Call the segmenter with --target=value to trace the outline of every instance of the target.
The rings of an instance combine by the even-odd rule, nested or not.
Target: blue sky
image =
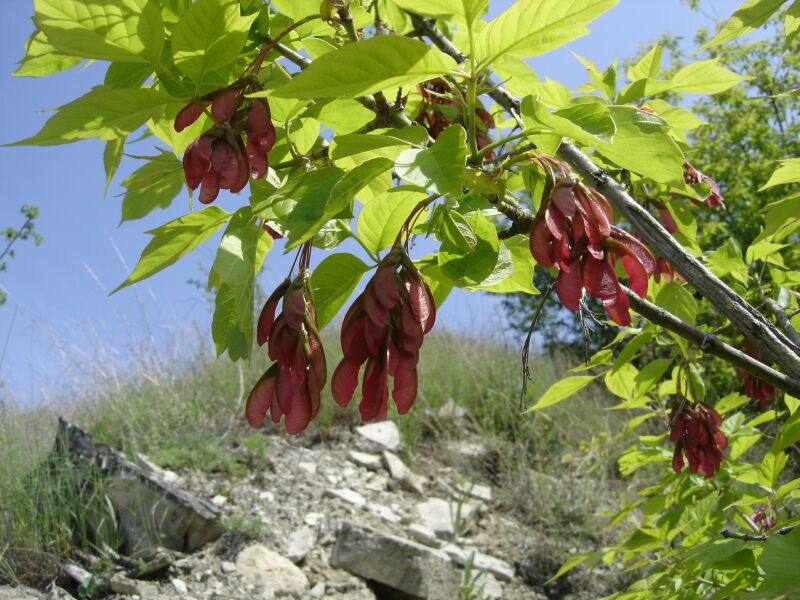
[[[206,332],[211,318],[204,297],[186,281],[201,276],[197,265],[208,267],[213,259],[213,240],[154,278],[109,297],[107,293],[126,277],[150,237],[142,233],[186,212],[187,203],[176,201],[172,207],[119,227],[121,182],[137,165],[137,161],[126,159],[105,197],[101,142],[91,140],[62,146],[0,148],[0,228],[20,223],[19,205],[38,204],[42,213],[36,227],[45,239],[39,248],[30,243],[20,245],[6,272],[0,274],[0,283],[9,295],[8,304],[0,309],[0,379],[11,396],[25,406],[58,396],[63,386],[98,367],[98,361],[123,359],[130,344],[147,335],[157,340],[171,339],[176,327],[197,325]],[[1,0],[0,5],[0,113],[3,117],[0,144],[35,134],[46,120],[48,111],[85,93],[91,86],[102,82],[105,66],[98,63],[41,79],[11,77],[31,29],[32,2],[28,0]],[[569,48],[603,67],[616,57],[627,57],[665,31],[691,39],[695,29],[709,22],[688,10],[679,0],[621,0],[618,6],[589,26],[593,33],[570,44]],[[469,329],[500,312],[497,297],[456,291],[439,312],[441,321],[453,328]],[[531,61],[538,73],[574,87],[585,81],[585,70],[566,49],[562,49]],[[289,263],[276,251],[270,255],[262,281],[268,291],[284,276]],[[245,200],[226,195],[217,201],[229,211]],[[723,14],[737,3],[717,1]],[[493,12],[499,12],[511,3],[494,1]]]

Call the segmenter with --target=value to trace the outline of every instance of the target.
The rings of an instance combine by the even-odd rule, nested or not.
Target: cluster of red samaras
[[[710,479],[719,469],[724,456],[721,451],[727,448],[728,443],[724,435],[719,429],[722,423],[720,415],[712,408],[699,404],[682,406],[680,401],[673,408],[670,417],[672,425],[670,433],[670,441],[675,444],[672,466],[676,473],[680,473],[684,466],[684,453],[688,462],[689,470],[695,473],[700,472]]]
[[[435,79],[422,83],[418,87],[422,100],[416,122],[426,128],[432,139],[436,140],[446,127],[454,123],[462,123],[462,119],[454,118],[453,113],[461,114],[461,103],[447,96],[452,94],[451,88],[441,79]],[[495,128],[495,124],[491,115],[483,107],[479,107],[474,110],[477,117],[475,138],[478,150],[482,149],[493,142],[487,131]],[[494,152],[487,152],[486,158],[490,159],[494,157]],[[449,116],[443,110],[451,111]]]
[[[627,274],[630,288],[639,296],[646,297],[649,276],[654,273],[656,264],[652,253],[636,238],[613,225],[613,212],[606,198],[596,191],[577,181],[563,164],[551,158],[541,157],[542,164],[554,179],[554,185],[548,198],[544,199],[534,220],[530,237],[530,250],[538,264],[546,268],[557,266],[559,271],[556,283],[556,291],[562,305],[573,311],[579,311],[583,291],[600,300],[612,320],[619,325],[630,325],[629,302],[616,274],[616,260],[620,258]]]
[[[215,91],[189,103],[179,112],[174,121],[174,129],[179,132],[194,123],[209,107],[215,125],[190,144],[184,153],[183,162],[184,173],[188,187],[193,190],[201,187],[199,201],[206,204],[215,200],[220,189],[227,189],[234,193],[242,190],[251,176],[257,178],[265,176],[268,169],[268,153],[276,142],[276,133],[266,98],[247,99],[246,94],[260,89],[258,82],[250,78],[238,81],[225,88]],[[246,139],[242,139],[243,131]]]
[[[762,410],[767,410],[768,406],[768,400],[776,395],[776,390],[772,385],[740,368],[736,366],[736,370],[743,379],[745,393],[753,402],[758,403]],[[751,347],[744,351],[749,355],[757,360],[761,360],[761,355],[755,348]]]
[[[285,280],[269,297],[261,312],[257,327],[257,341],[260,346],[268,342],[268,356],[275,362],[262,376],[251,391],[246,404],[246,418],[253,428],[262,424],[268,411],[276,424],[285,415],[285,429],[290,434],[297,434],[303,431],[318,412],[320,404],[320,393],[326,382],[327,376],[326,359],[317,327],[315,311],[309,284],[309,271],[301,268],[301,273],[294,281]],[[275,319],[277,307],[282,300],[282,313]]]
[[[343,407],[349,403],[358,385],[359,372],[365,362],[360,411],[363,421],[385,419],[388,408],[388,377],[393,376],[392,397],[400,414],[408,412],[417,396],[417,365],[423,338],[432,328],[435,320],[435,305],[429,287],[402,247],[397,246],[381,261],[375,274],[347,312],[342,326],[341,340],[344,357],[332,377],[332,397]],[[320,405],[320,393],[327,380],[326,360],[317,326],[316,313],[309,283],[308,258],[311,246],[305,245],[299,275],[293,282],[287,279],[269,297],[260,314],[257,327],[258,345],[268,344],[268,355],[275,363],[267,369],[251,391],[246,404],[246,417],[251,427],[261,426],[268,412],[276,425],[285,416],[284,425],[288,434],[301,433],[316,415]],[[283,310],[275,317],[280,302]]]
[[[433,297],[427,284],[403,248],[396,245],[379,264],[375,274],[347,312],[341,330],[341,343],[344,357],[332,376],[332,393],[336,402],[343,407],[349,403],[357,387],[361,367],[365,364],[362,383],[362,398],[359,408],[362,419],[366,421],[385,418],[387,414],[388,390],[388,377],[393,376],[392,397],[400,415],[408,412],[417,396],[417,365],[423,338],[433,327],[436,313]]]

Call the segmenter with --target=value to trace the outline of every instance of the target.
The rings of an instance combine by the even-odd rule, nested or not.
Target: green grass
[[[182,343],[179,347],[195,349],[161,354],[153,348],[139,348],[125,364],[104,363],[84,385],[45,409],[24,411],[5,408],[0,425],[0,576],[36,584],[54,574],[50,566],[58,557],[98,542],[82,529],[88,514],[52,509],[44,519],[41,504],[31,497],[31,473],[50,451],[58,413],[88,428],[94,438],[130,453],[141,452],[163,467],[179,470],[196,469],[235,479],[263,467],[271,438],[246,426],[242,413],[247,393],[267,364],[265,353],[259,349],[252,364],[233,364],[226,359],[214,360],[203,343]],[[521,379],[520,349],[490,334],[472,337],[440,330],[426,338],[420,362],[420,387],[418,400],[410,414],[396,419],[406,444],[406,459],[413,464],[420,449],[440,448],[467,435],[479,438],[495,457],[482,473],[463,472],[465,479],[478,475],[492,480],[503,509],[532,524],[565,534],[593,537],[598,526],[595,514],[603,498],[613,499],[621,485],[612,466],[620,441],[606,432],[621,431],[624,415],[608,409],[601,388],[589,386],[577,396],[544,412],[525,413],[519,398]],[[530,367],[535,379],[529,388],[531,401],[579,361],[561,357],[534,357]],[[336,406],[326,390],[320,414],[306,435],[333,427],[358,424],[356,401],[345,411]],[[40,480],[43,496],[51,495],[53,506],[68,506],[71,495],[85,493],[65,485],[49,486]],[[465,420],[456,421],[438,416],[438,409],[451,400],[468,411]],[[330,375],[339,359],[338,341],[333,333],[324,336]],[[92,499],[103,492],[98,487],[83,504],[97,511]]]

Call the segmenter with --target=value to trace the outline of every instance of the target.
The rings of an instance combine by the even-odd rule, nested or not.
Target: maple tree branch
[[[787,337],[793,341],[796,345],[800,346],[800,333],[795,329],[790,320],[790,317],[775,300],[768,298],[764,298],[764,304],[769,311],[773,314],[777,323],[783,330]]]
[[[591,185],[605,196],[611,203],[637,230],[646,242],[664,256],[677,271],[748,339],[765,356],[772,360],[793,377],[800,378],[800,345],[795,344],[770,321],[707,269],[703,264],[692,255],[645,209],[629,195],[623,186],[607,175],[584,153],[574,144],[563,141],[556,153]],[[428,38],[442,51],[458,61],[463,62],[464,56],[436,27],[434,21],[411,15],[418,32]],[[487,94],[511,114],[518,115],[521,101],[499,86],[494,86]]]
[[[736,539],[746,541],[767,541],[770,536],[764,535],[741,534],[730,531],[726,529],[719,534],[724,538],[731,539]],[[786,535],[796,529],[800,528],[800,524],[794,524],[796,525],[786,526],[774,531],[774,534],[779,535]]]

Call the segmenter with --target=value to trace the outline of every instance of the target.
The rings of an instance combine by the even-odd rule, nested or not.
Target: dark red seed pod
[[[358,407],[363,421],[380,420],[386,417],[388,410],[388,366],[385,351],[381,357],[371,358],[367,361],[362,384],[362,400]]]
[[[268,340],[275,319],[275,315],[278,303],[280,302],[289,286],[290,280],[286,279],[275,289],[265,303],[260,313],[257,326],[257,342],[260,347]]]
[[[335,402],[344,408],[349,404],[358,385],[358,378],[362,362],[353,360],[345,357],[336,368],[332,377],[331,388],[332,395]]]
[[[305,283],[305,279],[302,275],[294,280],[285,294],[283,304],[283,314],[286,319],[288,326],[295,330],[299,330],[304,323],[306,314]]]
[[[174,121],[174,128],[176,132],[181,132],[186,128],[196,122],[203,113],[204,109],[204,104],[194,101],[188,104],[179,112]]]
[[[581,269],[583,286],[590,295],[601,300],[612,299],[616,298],[619,282],[612,267],[607,259],[598,260],[590,255],[583,258],[583,263]]]
[[[259,146],[248,139],[246,143],[246,152],[249,160],[252,178],[259,179],[267,175],[269,164],[268,157],[266,152],[261,152]]]
[[[277,381],[278,367],[276,362],[265,372],[253,388],[248,397],[246,404],[245,414],[248,422],[252,427],[257,427],[261,425],[265,419],[267,412],[274,400]]]
[[[629,310],[629,301],[627,295],[619,286],[614,298],[606,299],[602,300],[604,307],[613,321],[620,326],[628,326],[631,322],[631,316]]]
[[[561,304],[566,308],[573,311],[578,311],[580,308],[580,302],[583,292],[582,288],[580,262],[576,260],[571,266],[569,271],[560,270],[556,283],[556,291]]]
[[[211,113],[213,118],[219,123],[228,123],[236,110],[239,98],[239,89],[228,87],[218,92],[213,99],[211,106]]]
[[[418,379],[416,363],[401,359],[395,373],[393,383],[392,398],[400,415],[406,414],[411,408],[417,396],[418,388]]]
[[[364,293],[363,302],[364,309],[368,317],[374,325],[380,328],[384,328],[388,326],[390,318],[389,310],[377,300],[374,288],[373,281],[370,281]]]
[[[265,98],[255,98],[248,114],[246,129],[248,138],[259,139],[264,137],[272,130],[274,133],[274,127],[271,118],[271,113],[268,102]]]
[[[244,143],[240,136],[236,136],[235,141],[235,146],[237,166],[237,173],[236,178],[232,184],[228,189],[233,193],[238,193],[246,186],[250,176],[250,167]]]
[[[548,228],[543,216],[537,216],[534,220],[530,237],[530,250],[532,255],[538,264],[545,268],[552,268],[555,264],[553,249],[553,237]]]
[[[183,167],[187,185],[191,190],[195,190],[201,183],[204,176],[209,170],[212,155],[213,137],[204,135],[194,141],[189,145],[184,153],[183,160]]]
[[[577,198],[576,198],[573,185],[571,183],[567,184],[560,184],[556,185],[550,195],[550,202],[562,212],[566,217],[574,217],[576,210]]]
[[[398,280],[394,265],[379,267],[371,280],[369,285],[375,298],[380,305],[386,309],[391,309],[396,305],[400,298],[400,288],[401,284]]]
[[[422,327],[423,334],[428,334],[433,327],[436,317],[436,308],[433,296],[427,284],[420,274],[417,272],[407,277],[405,283],[405,287],[408,298],[409,307],[416,320],[419,322]]]
[[[199,197],[199,201],[204,204],[208,204],[214,201],[218,196],[220,188],[219,175],[217,171],[209,170],[203,175],[201,187],[201,192]]]

